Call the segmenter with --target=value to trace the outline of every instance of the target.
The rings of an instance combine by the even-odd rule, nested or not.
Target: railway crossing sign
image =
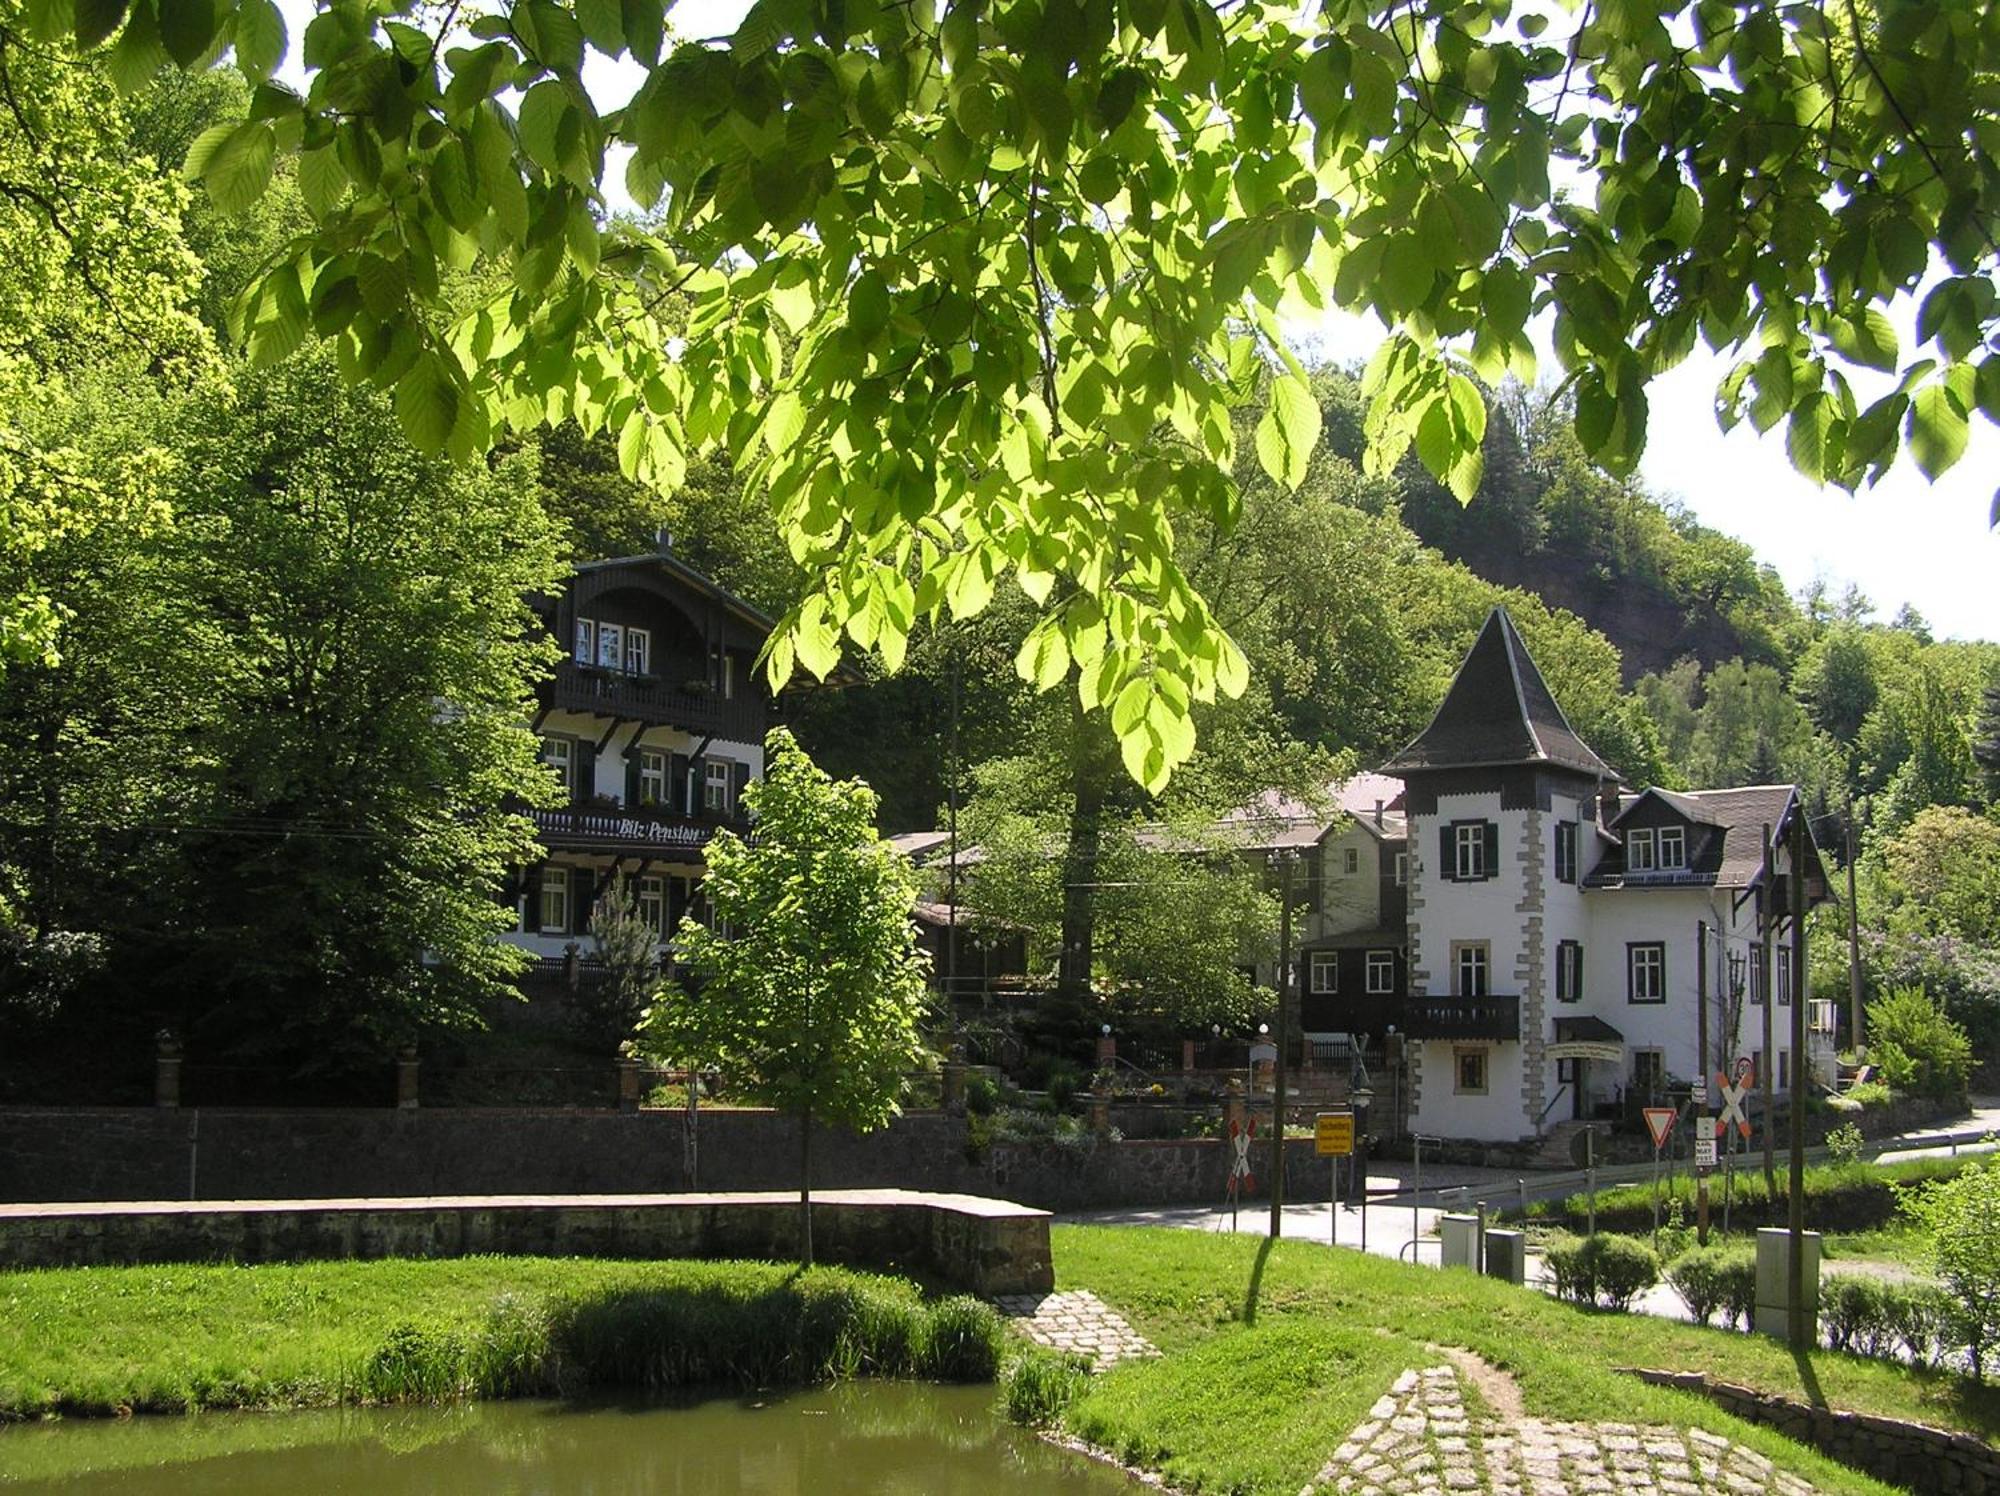
[[[1246,1125],[1231,1122],[1230,1127],[1230,1138],[1232,1149],[1229,1183],[1232,1193],[1245,1189],[1255,1190],[1255,1182],[1250,1160],[1249,1148],[1256,1132],[1256,1118],[1251,1118]]]
[[[1715,1120],[1715,1131],[1718,1136],[1726,1132],[1728,1125],[1733,1122],[1742,1138],[1747,1139],[1751,1136],[1751,1125],[1743,1106],[1755,1082],[1754,1072],[1748,1064],[1739,1064],[1737,1081],[1733,1086],[1725,1075],[1718,1073],[1716,1079],[1722,1108]]]
[[[1643,1109],[1643,1115],[1654,1145],[1656,1152],[1663,1148],[1677,1117],[1677,1110],[1672,1107],[1648,1107]]]

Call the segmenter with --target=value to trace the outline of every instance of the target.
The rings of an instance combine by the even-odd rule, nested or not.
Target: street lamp
[[[1364,1213],[1364,1233],[1363,1240],[1365,1246],[1365,1210],[1367,1202],[1367,1163],[1368,1119],[1374,1096],[1373,1088],[1364,1084],[1350,1091],[1350,1102],[1355,1114],[1355,1130],[1354,1153],[1351,1169],[1351,1184],[1357,1194]]]

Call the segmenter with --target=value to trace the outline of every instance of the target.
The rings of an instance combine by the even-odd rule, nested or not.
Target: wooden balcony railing
[[[1400,1027],[1407,1035],[1422,1039],[1470,1039],[1519,1040],[1520,1036],[1520,1000],[1518,996],[1488,996],[1474,997],[1413,996],[1403,1001]]]
[[[1300,996],[1300,1027],[1307,1032],[1342,1032],[1381,1035],[1392,1025],[1401,1030],[1406,1028],[1405,1015],[1410,998],[1398,994],[1342,995],[1306,992]]]
[[[674,687],[656,678],[635,676],[565,660],[558,663],[553,680],[547,689],[550,708],[640,721],[659,726],[674,726],[743,743],[761,743],[769,720],[769,705],[760,692],[750,691],[735,697]]]

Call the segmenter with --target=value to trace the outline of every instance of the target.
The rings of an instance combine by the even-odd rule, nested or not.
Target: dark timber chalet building
[[[1537,1136],[1642,1100],[1697,1074],[1698,926],[1707,926],[1710,1041],[1724,1054],[1771,1066],[1781,1092],[1793,1083],[1789,1004],[1794,1001],[1787,838],[1802,806],[1795,785],[1634,794],[1567,723],[1505,610],[1494,609],[1426,730],[1374,776],[1360,776],[1340,797],[1346,816],[1280,832],[1307,862],[1308,911],[1299,954],[1300,1013],[1305,1042],[1336,1048],[1358,1033],[1379,1056],[1398,1035],[1411,1128],[1442,1137],[1504,1141]],[[1807,1074],[1830,1071],[1833,1045],[1832,1003],[1812,1004]],[[1814,848],[1804,868],[1808,906],[1825,898],[1825,872]],[[1774,994],[1775,1054],[1763,1054],[1763,1005]]]
[[[704,847],[720,826],[744,826],[743,790],[762,771],[764,738],[775,707],[755,660],[774,621],[662,549],[659,553],[581,564],[561,595],[531,599],[534,610],[566,652],[541,690],[534,724],[545,759],[569,789],[566,805],[530,811],[547,856],[519,873],[507,891],[519,914],[512,940],[554,964],[574,945],[588,953],[591,908],[620,879],[663,943],[687,911],[700,913]]]

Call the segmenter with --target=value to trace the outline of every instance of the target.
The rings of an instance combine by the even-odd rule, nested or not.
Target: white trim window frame
[[[543,932],[566,933],[571,928],[571,870],[566,867],[544,867],[540,883],[540,904],[538,929]]]
[[[1486,841],[1486,824],[1483,820],[1453,823],[1454,868],[1456,881],[1483,881],[1489,873],[1485,865]]]
[[[573,662],[584,665],[595,664],[596,626],[594,619],[578,618],[575,622],[575,634],[572,654]]]
[[[1575,884],[1578,880],[1578,823],[1570,820],[1556,822],[1554,854],[1555,874],[1558,883]]]
[[[1365,955],[1365,992],[1372,996],[1391,995],[1395,985],[1395,958],[1393,950],[1368,950]]]
[[[1453,956],[1454,995],[1462,998],[1483,998],[1490,995],[1490,948],[1488,942],[1464,942],[1455,944]]]
[[[704,765],[703,808],[711,813],[726,813],[728,809],[733,763],[727,759],[707,758]]]
[[[1313,951],[1308,954],[1308,990],[1315,995],[1330,995],[1338,992],[1338,953],[1334,951]]]
[[[627,626],[624,637],[623,668],[624,673],[635,676],[644,676],[649,673],[650,649],[650,632],[646,629]]]
[[[1393,880],[1396,887],[1406,887],[1409,880],[1410,856],[1407,851],[1395,853]]]
[[[1583,951],[1581,943],[1573,940],[1559,940],[1556,950],[1555,997],[1559,1003],[1572,1004],[1580,1001],[1582,996]]]
[[[1490,1080],[1488,1052],[1484,1049],[1459,1048],[1454,1051],[1454,1094],[1467,1095],[1487,1095]]]
[[[541,742],[541,760],[555,771],[566,794],[575,795],[575,777],[578,760],[573,739],[555,735],[543,735]]]
[[[1664,942],[1630,942],[1627,947],[1628,987],[1628,1002],[1635,1004],[1660,1004],[1666,1002],[1666,970],[1665,947]]]
[[[1628,872],[1651,872],[1657,867],[1654,832],[1652,828],[1635,828],[1626,834],[1626,868]]]
[[[638,782],[639,802],[643,805],[664,806],[668,798],[669,756],[665,750],[641,749]]]
[[[657,939],[663,939],[666,933],[665,924],[667,903],[665,878],[658,875],[650,875],[639,878],[636,903],[640,918],[644,920]]]
[[[1781,945],[1775,948],[1775,980],[1773,985],[1778,1006],[1790,1006],[1793,1000],[1792,961],[1792,950],[1787,946]]]
[[[1687,865],[1687,842],[1685,828],[1678,826],[1665,826],[1658,828],[1655,836],[1658,867],[1663,870],[1673,870],[1684,869]]]
[[[614,671],[622,671],[624,631],[622,625],[601,621],[598,627],[598,665],[602,668]]]

